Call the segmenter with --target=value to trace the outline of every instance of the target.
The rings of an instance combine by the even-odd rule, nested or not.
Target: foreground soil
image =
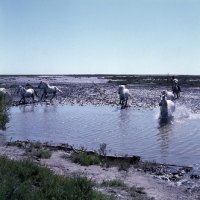
[[[75,174],[81,175],[93,180],[97,183],[101,184],[103,180],[112,180],[116,179],[121,180],[130,187],[134,186],[138,188],[138,192],[148,197],[153,197],[157,200],[172,200],[179,199],[177,200],[199,199],[200,192],[198,188],[194,189],[188,188],[186,186],[171,182],[162,180],[155,176],[150,174],[143,171],[138,171],[138,169],[131,167],[126,171],[119,171],[117,167],[104,168],[98,165],[87,166],[81,166],[77,164],[71,162],[70,158],[70,152],[58,150],[56,151],[52,151],[52,155],[50,159],[34,159],[33,161],[38,164],[42,166],[46,166],[52,170],[57,174],[71,176]],[[16,160],[23,160],[28,158],[23,148],[21,148],[14,146],[8,146],[4,144],[0,144],[0,155],[6,155],[8,158]],[[128,192],[118,187],[97,187],[97,189],[103,193],[107,194],[111,194],[115,195],[119,199],[134,199]]]

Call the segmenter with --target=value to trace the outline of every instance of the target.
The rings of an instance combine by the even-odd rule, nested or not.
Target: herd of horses
[[[175,78],[172,82],[172,92],[165,90],[161,92],[159,105],[160,107],[160,114],[161,118],[166,118],[172,113],[175,111],[175,105],[173,101],[175,99],[175,95],[178,99],[180,96],[180,90],[177,84],[178,81]],[[58,87],[54,86],[50,86],[48,82],[44,81],[40,81],[38,88],[43,89],[43,92],[40,101],[44,98],[43,97],[47,98],[47,94],[53,94],[50,100],[52,100],[55,96],[57,99],[57,91],[61,93],[64,93]],[[26,98],[30,98],[34,101],[36,95],[39,98],[37,93],[36,90],[31,88],[27,89],[21,86],[19,86],[17,90],[17,93],[21,95],[21,100],[20,98],[19,104],[23,101],[24,104],[26,100]],[[129,91],[126,87],[125,85],[119,85],[118,90],[119,97],[120,101],[119,103],[122,107],[120,108],[124,108],[127,107],[127,102],[130,95]],[[0,88],[0,92],[6,92],[5,88]]]
[[[175,95],[177,99],[180,97],[180,88],[179,88],[177,83],[178,83],[177,79],[173,79],[175,80],[172,80],[172,92],[165,90],[162,91],[160,96],[160,100],[159,104],[160,108],[160,118],[163,119],[167,119],[169,115],[170,117],[175,110],[175,105],[173,101],[174,99],[175,101]],[[128,98],[130,94],[129,95],[129,90],[124,86],[126,85],[119,85],[118,89],[118,93],[120,98],[120,103],[122,106],[122,108],[125,108],[127,105]]]
[[[43,89],[43,93],[40,99],[40,102],[43,98],[44,95],[46,99],[47,98],[47,94],[53,94],[53,95],[50,100],[52,100],[55,96],[57,99],[57,95],[56,94],[58,90],[61,93],[63,93],[58,87],[54,86],[50,86],[48,82],[44,81],[40,81],[39,86],[38,84],[38,88]],[[29,98],[31,97],[34,102],[34,100],[35,96],[40,97],[37,94],[36,90],[29,88],[31,89],[25,89],[24,87],[20,86],[19,86],[17,90],[17,94],[18,92],[21,96],[21,98],[19,102],[20,104],[23,99],[24,104],[25,102],[25,98]]]

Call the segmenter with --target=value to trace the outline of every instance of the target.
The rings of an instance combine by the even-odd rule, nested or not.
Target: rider
[[[178,79],[177,79],[173,76],[172,75],[171,82],[172,84],[174,80],[175,81],[180,92],[181,92],[181,89],[179,85],[178,84]],[[173,88],[172,89],[173,91]]]

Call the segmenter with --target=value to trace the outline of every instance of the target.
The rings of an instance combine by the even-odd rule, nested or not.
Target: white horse
[[[0,88],[0,94],[3,94],[5,99],[10,101],[11,100],[12,100],[11,94],[4,88]]]
[[[39,86],[38,84],[38,88],[40,88],[44,90],[44,91],[40,100],[42,100],[42,99],[45,94],[45,98],[47,98],[47,93],[53,93],[53,95],[51,99],[49,100],[52,100],[55,96],[57,100],[57,97],[56,92],[59,91],[61,93],[63,93],[60,89],[55,86],[51,86],[45,81],[40,81]]]
[[[168,116],[172,115],[172,114],[175,110],[175,105],[171,100],[167,100],[165,95],[163,95],[162,94],[161,99],[159,103],[160,109],[160,114],[161,118],[168,118]]]
[[[161,95],[165,95],[168,101],[169,100],[174,100],[175,98],[173,93],[169,91],[165,90],[164,89],[161,93]]]
[[[175,93],[178,99],[180,96],[180,90],[178,86],[177,87],[178,80],[176,79],[175,78],[172,82],[172,89],[174,95]]]
[[[38,98],[37,92],[33,89],[25,89],[24,87],[20,86],[19,86],[17,90],[17,94],[20,93],[21,97],[20,101],[19,102],[20,104],[22,100],[23,100],[25,104],[25,98],[29,98],[32,97],[33,102],[34,100],[35,94]]]
[[[4,94],[5,96],[6,94],[10,96],[10,93],[4,88],[0,88],[0,93]]]
[[[118,93],[120,98],[120,103],[122,106],[127,106],[127,103],[129,95],[129,90],[124,86],[126,85],[119,85],[118,89]],[[125,101],[125,105],[124,104]]]

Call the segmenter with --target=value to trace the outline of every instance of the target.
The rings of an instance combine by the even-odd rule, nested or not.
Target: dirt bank
[[[126,171],[119,171],[117,167],[106,168],[96,165],[89,166],[87,167],[72,163],[70,159],[69,160],[70,152],[58,150],[56,151],[52,151],[52,155],[50,159],[37,159],[33,161],[41,165],[45,165],[51,169],[57,174],[64,175],[73,175],[74,173],[85,176],[89,178],[100,184],[104,180],[111,180],[118,179],[123,181],[130,187],[134,186],[137,188],[143,188],[138,191],[143,193],[149,197],[153,197],[157,200],[173,200],[177,199],[180,200],[197,199],[199,193],[197,188],[195,189],[187,188],[186,186],[171,182],[167,182],[161,179],[156,176],[140,171],[133,167],[131,167]],[[10,159],[20,160],[27,159],[26,155],[23,148],[19,148],[15,146],[7,146],[4,144],[0,144],[0,155],[7,155]],[[102,187],[100,186],[96,188],[102,192],[108,194],[113,194],[120,199],[134,199],[128,192],[118,187]]]

